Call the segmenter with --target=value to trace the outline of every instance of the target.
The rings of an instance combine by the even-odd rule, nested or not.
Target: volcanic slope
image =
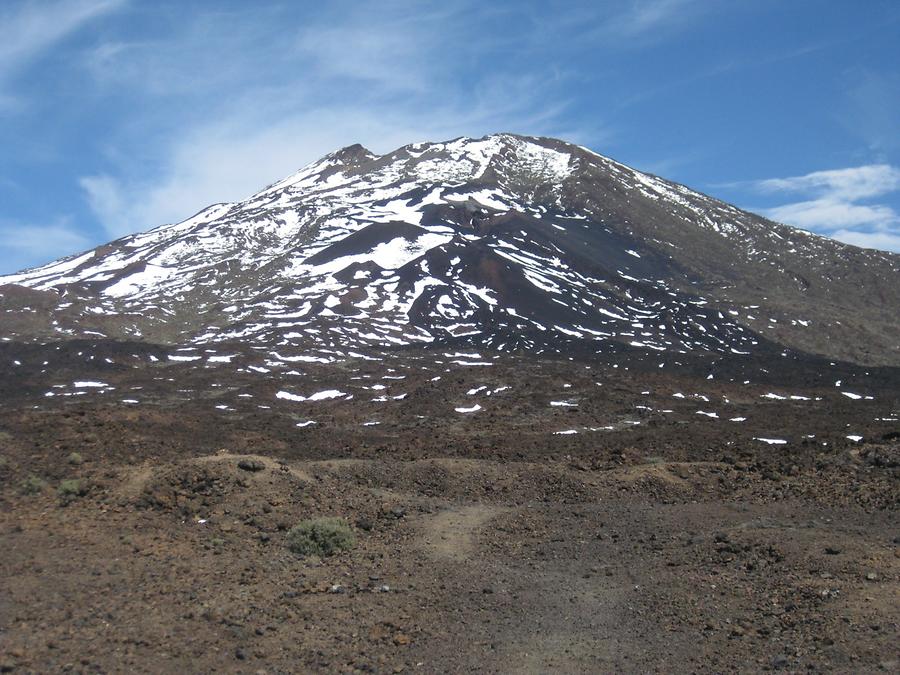
[[[533,355],[615,351],[623,346],[645,351],[748,353],[786,348],[864,363],[900,364],[896,315],[900,302],[900,258],[893,254],[855,248],[784,226],[559,140],[500,134],[481,138],[409,145],[379,157],[357,144],[335,152],[240,203],[212,205],[186,221],[129,236],[83,254],[0,279],[1,338],[16,341],[104,337],[173,345],[199,346],[234,341],[262,349],[293,349],[315,360],[330,361],[403,345],[469,346],[497,351],[523,350]]]

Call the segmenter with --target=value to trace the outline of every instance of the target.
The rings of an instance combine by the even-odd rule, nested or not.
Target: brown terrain
[[[781,356],[744,360],[666,355],[667,367],[625,353],[607,358],[543,360],[481,352],[478,358],[406,350],[332,365],[297,363],[294,371],[261,374],[259,357],[236,347],[230,362],[168,361],[164,350],[128,343],[74,341],[57,345],[0,344],[0,663],[3,672],[236,672],[508,673],[595,672],[896,672],[900,669],[899,370]],[[286,547],[287,532],[299,521],[320,516],[342,517],[355,531],[355,547],[324,558],[298,556]],[[296,400],[328,389],[342,392],[335,398]]]

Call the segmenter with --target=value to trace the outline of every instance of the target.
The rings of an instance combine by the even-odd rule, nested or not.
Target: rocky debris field
[[[900,531],[897,514],[900,479],[900,378],[896,369],[813,363],[775,355],[768,361],[683,359],[664,368],[626,358],[537,360],[507,355],[404,352],[332,364],[292,361],[290,369],[268,367],[253,354],[235,351],[230,359],[181,360],[137,344],[99,343],[91,347],[0,344],[0,669],[5,672],[500,672],[896,672],[900,666]],[[325,557],[300,556],[289,547],[293,527],[321,517],[342,519],[352,532],[352,545]]]

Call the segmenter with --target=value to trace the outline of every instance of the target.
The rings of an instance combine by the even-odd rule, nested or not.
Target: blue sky
[[[334,149],[359,141],[377,153],[411,142],[506,131],[560,137],[766,215],[859,245],[900,251],[900,4],[894,0],[639,0],[575,2],[520,1],[354,2],[147,0],[3,0],[0,13],[0,274],[84,250],[125,234],[184,219],[210,203],[241,199]]]

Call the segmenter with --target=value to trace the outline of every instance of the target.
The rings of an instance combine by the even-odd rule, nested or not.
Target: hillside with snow
[[[537,354],[600,353],[621,349],[653,352],[742,354],[783,348],[869,363],[898,363],[900,356],[895,316],[900,304],[900,256],[851,247],[758,217],[674,183],[635,170],[583,148],[552,139],[500,134],[481,138],[409,145],[380,157],[357,145],[335,152],[241,202],[213,205],[184,221],[120,239],[83,254],[0,279],[0,339],[18,341],[111,338],[181,346],[238,342],[264,349],[290,349],[321,362],[406,346],[463,346]]]

